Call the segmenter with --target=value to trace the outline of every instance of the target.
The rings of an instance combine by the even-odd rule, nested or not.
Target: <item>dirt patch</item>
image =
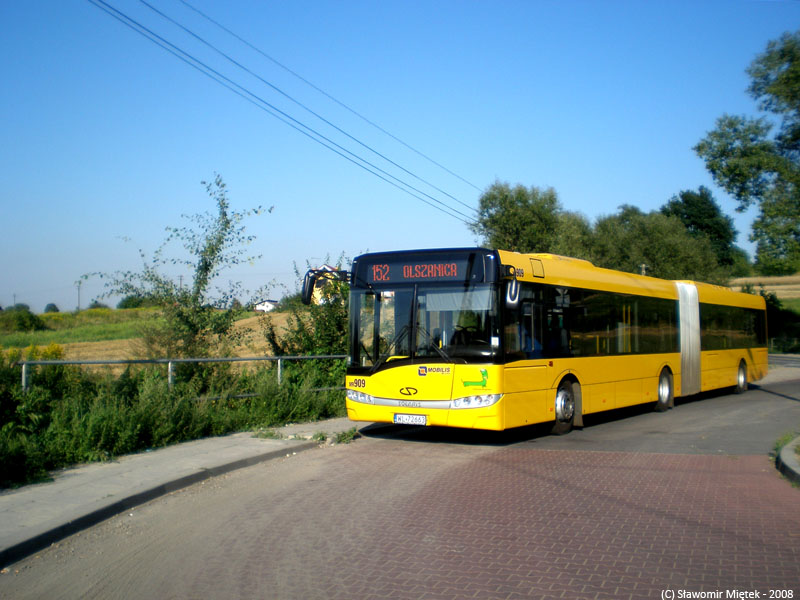
[[[64,349],[64,358],[68,360],[130,360],[144,357],[142,342],[138,337],[132,339],[60,344]],[[264,337],[262,329],[262,316],[256,316],[239,321],[234,325],[237,331],[251,330],[245,342],[237,346],[233,355],[238,357],[253,356],[262,356],[270,354],[271,350]],[[271,316],[279,331],[285,327],[288,321],[289,315],[285,313],[276,313]]]

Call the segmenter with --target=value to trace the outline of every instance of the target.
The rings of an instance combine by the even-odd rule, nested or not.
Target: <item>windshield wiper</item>
[[[417,324],[417,331],[422,333],[422,335],[428,340],[428,345],[434,349],[440,356],[442,358],[447,362],[454,363],[453,359],[441,348],[437,344],[434,337],[423,327]]]
[[[388,345],[386,351],[383,355],[379,355],[377,360],[370,370],[370,373],[374,373],[383,364],[391,357],[392,350],[409,331],[411,327],[406,323],[398,332]]]

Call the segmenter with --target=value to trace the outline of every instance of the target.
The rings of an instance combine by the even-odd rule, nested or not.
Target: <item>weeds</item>
[[[777,457],[785,446],[795,439],[800,434],[797,432],[787,432],[782,435],[776,440],[774,444],[772,453],[773,457]]]
[[[30,392],[22,393],[18,368],[11,365],[21,358],[58,358],[59,347],[0,352],[0,462],[0,487],[13,486],[47,477],[48,471],[83,462],[113,459],[117,456],[189,440],[247,430],[260,430],[261,434],[290,421],[298,422],[341,416],[344,412],[343,394],[337,391],[317,392],[319,377],[307,368],[286,369],[282,386],[278,384],[275,369],[267,366],[251,371],[234,372],[228,369],[209,368],[201,373],[186,373],[170,389],[164,371],[153,367],[129,368],[117,379],[109,374],[87,373],[75,367],[49,366],[32,368]]]
[[[275,430],[270,428],[270,429],[259,428],[254,434],[253,438],[254,437],[262,439],[282,439],[282,435]]]
[[[351,442],[359,437],[356,426],[344,432],[337,433],[336,438],[336,443],[341,444],[346,444]]]

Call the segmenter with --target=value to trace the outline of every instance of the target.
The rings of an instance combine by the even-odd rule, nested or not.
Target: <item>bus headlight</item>
[[[478,408],[490,406],[498,402],[502,396],[502,394],[487,394],[464,397],[451,400],[451,409]]]
[[[374,404],[374,398],[370,395],[359,391],[347,389],[346,394],[347,398],[352,401],[361,403],[370,404]]]

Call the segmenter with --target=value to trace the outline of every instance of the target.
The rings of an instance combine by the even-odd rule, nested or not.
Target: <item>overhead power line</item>
[[[468,205],[449,193],[417,175],[370,146],[353,136],[307,106],[236,60],[185,26],[169,16],[145,0],[140,0],[141,3],[215,52],[239,68],[260,81],[298,106],[302,108],[320,120],[345,136],[417,180],[427,185],[470,210],[474,210],[472,206]]]
[[[448,205],[403,181],[343,147],[274,106],[259,96],[248,90],[160,36],[134,19],[102,0],[87,0],[92,4],[152,42],[239,96],[333,152],[404,192],[438,210],[469,225],[474,224],[474,220],[469,216]],[[421,196],[425,196],[441,206],[436,206]]]
[[[178,0],[183,4],[210,22],[276,65],[360,119],[439,168],[480,192],[484,191],[471,182],[415,148],[330,94],[265,52],[220,23],[185,0]]]

